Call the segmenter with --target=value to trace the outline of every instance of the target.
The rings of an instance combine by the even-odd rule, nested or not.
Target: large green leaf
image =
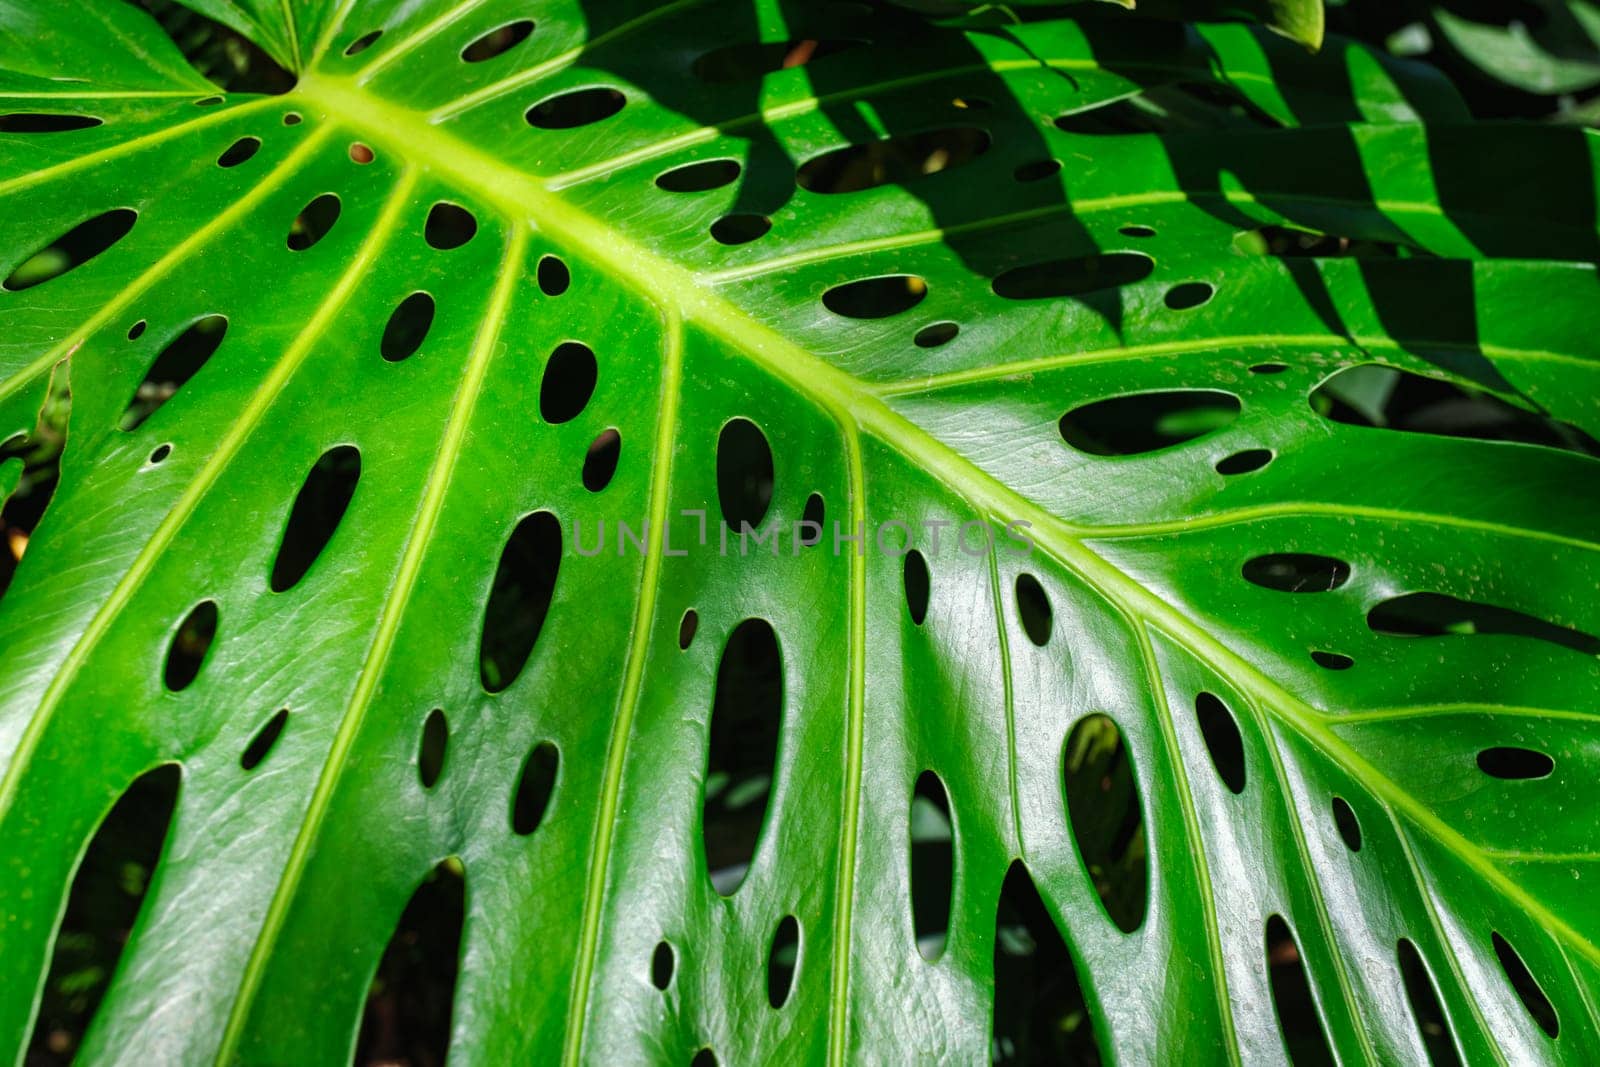
[[[533,4],[534,32],[495,57],[528,0],[200,4],[305,72],[291,95],[212,103],[153,24],[112,0],[1,0],[3,113],[96,116],[97,127],[34,133],[61,120],[11,119],[0,136],[1,435],[31,431],[53,375],[71,377],[72,413],[60,484],[0,609],[0,1043],[23,1059],[78,859],[116,798],[152,767],[182,765],[175,813],[136,923],[82,1050],[84,1063],[348,1061],[371,980],[408,899],[451,856],[467,886],[450,1050],[456,1062],[685,1062],[706,1046],[724,1063],[1100,1055],[1126,1062],[1273,1061],[1328,1045],[1341,1061],[1592,1062],[1600,1053],[1600,821],[1585,786],[1595,778],[1599,385],[1595,137],[1574,129],[1470,125],[1451,90],[1429,74],[1334,40],[1319,57],[1263,31],[1083,17],[959,35],[844,3]],[[336,532],[296,583],[279,548],[313,464],[343,445],[360,450],[360,479]],[[487,609],[512,530],[541,510],[558,519],[564,549],[541,631],[537,541],[522,614]],[[170,400],[137,388],[165,346],[209,316],[227,317],[220,347]],[[913,920],[911,845],[954,827],[949,922]],[[814,493],[828,523],[915,526],[929,593],[896,544],[794,545]],[[723,515],[749,512],[767,484],[780,550],[718,551]],[[128,234],[88,261],[57,237],[115,208],[138,213]],[[436,305],[421,349],[396,362],[390,316],[419,290]],[[739,162],[738,180],[696,193],[663,189],[660,175],[712,159]],[[1032,958],[1042,991],[1079,984],[1088,1013],[1025,1002],[1011,979]],[[798,930],[791,992],[770,1004],[768,952],[780,927]],[[525,765],[549,767],[559,765],[542,822],[516,802]],[[988,522],[996,547],[968,556],[951,526],[935,550],[924,521]],[[926,137],[819,174],[822,153],[913,132]],[[583,471],[608,427],[622,442],[610,482]],[[568,341],[592,347],[599,372],[590,398],[564,355]],[[326,193],[341,203],[333,225],[293,222]],[[433,230],[425,222],[442,201],[475,218]],[[497,649],[539,630],[524,669]],[[183,621],[213,602],[215,640]],[[1297,959],[1316,1008],[1293,1010]],[[862,297],[838,285],[909,274]],[[617,552],[619,521],[651,549]],[[270,751],[251,742],[286,707]]]

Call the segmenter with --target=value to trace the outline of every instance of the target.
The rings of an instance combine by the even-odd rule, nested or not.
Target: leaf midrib
[[[1330,729],[1323,716],[1207,631],[1202,624],[1133,579],[1084,544],[1091,530],[1066,522],[1018,494],[891,409],[871,387],[803,349],[706,287],[702,279],[550,193],[543,180],[519,171],[401,105],[362,92],[345,79],[319,74],[304,77],[295,94],[403,157],[423,160],[444,178],[478,194],[512,219],[523,219],[607,269],[646,300],[675,299],[684,320],[698,322],[762,368],[824,408],[844,426],[852,423],[958,490],[993,519],[1030,521],[1039,546],[1122,613],[1161,628],[1257,699],[1273,716],[1306,738],[1325,757],[1362,782],[1475,871],[1492,887],[1598,966],[1600,949],[1501,871],[1476,846],[1376,768]],[[571,1010],[587,1015],[587,1004],[574,1004]],[[1192,796],[1181,796],[1183,805],[1193,806]],[[842,1017],[829,1025],[846,1026]]]

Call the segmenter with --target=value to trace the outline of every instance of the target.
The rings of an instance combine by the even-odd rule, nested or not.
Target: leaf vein
[[[387,592],[376,630],[297,834],[241,980],[217,1057],[218,1065],[231,1063],[276,940],[282,929],[328,807],[352,747],[377,690],[429,546],[478,399],[518,280],[529,231],[514,222],[495,287],[451,407],[450,415],[393,583]],[[409,168],[399,181],[364,250],[371,254],[392,235],[418,174]],[[335,312],[358,283],[372,256],[358,256],[330,301]],[[307,333],[320,338],[331,321],[333,311],[308,326]]]
[[[572,1066],[580,1062],[599,935],[600,914],[603,909],[612,837],[630,733],[643,685],[643,676],[654,628],[664,552],[678,406],[681,398],[683,330],[680,318],[668,312],[664,331],[661,397],[650,492],[649,517],[639,603],[635,613],[625,675],[609,742],[585,890],[584,906],[562,1062]]]

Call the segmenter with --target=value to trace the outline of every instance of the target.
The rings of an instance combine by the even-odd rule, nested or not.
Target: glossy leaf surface
[[[92,128],[0,132],[0,392],[0,436],[30,433],[54,373],[70,375],[73,408],[60,484],[0,609],[0,1047],[23,1059],[77,859],[128,786],[162,764],[182,767],[169,832],[83,1049],[83,1062],[348,1062],[396,924],[432,907],[450,919],[432,953],[457,980],[444,1038],[454,1062],[787,1062],[985,1060],[1039,1047],[1130,1062],[1282,1061],[1301,1041],[1346,1061],[1423,1062],[1442,1041],[1466,1062],[1593,1062],[1600,1054],[1600,820],[1595,819],[1600,376],[1595,136],[1569,128],[1473,124],[1438,77],[1335,39],[1317,55],[1260,28],[1142,22],[1112,10],[967,34],[851,4],[194,1],[300,74],[293,93],[218,102],[150,19],[114,0],[1,0],[0,111],[94,116]],[[331,452],[360,472],[334,529],[316,528],[291,584],[271,580],[310,471]],[[164,348],[209,315],[228,325],[202,366],[132,430],[122,418]],[[994,990],[1047,967],[1071,1030],[993,1010]],[[111,211],[138,217],[91,259],[53,243]],[[758,71],[713,82],[693,73],[699,56],[746,41]],[[936,846],[925,878],[948,902],[913,915],[913,850]],[[488,33],[531,17],[534,31],[483,60],[463,55]],[[1429,423],[1442,402],[1482,416]]]

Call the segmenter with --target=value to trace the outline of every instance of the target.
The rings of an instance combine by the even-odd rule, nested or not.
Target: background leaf
[[[1504,26],[1473,20],[1442,6],[1434,9],[1433,20],[1446,41],[1487,75],[1527,91],[1544,94],[1570,93],[1600,85],[1600,8],[1580,0],[1546,0],[1535,8],[1542,18],[1537,31],[1517,19]]]
[[[1258,22],[1314,50],[1322,45],[1324,33],[1323,0],[1109,0],[1111,4],[1137,10],[1139,14],[1199,21],[1218,19],[1246,19]],[[1011,3],[999,4],[967,0],[892,0],[900,6],[937,15],[968,13],[1016,19],[1019,13],[1051,12],[1058,15],[1072,13],[1073,0],[1017,0]]]

